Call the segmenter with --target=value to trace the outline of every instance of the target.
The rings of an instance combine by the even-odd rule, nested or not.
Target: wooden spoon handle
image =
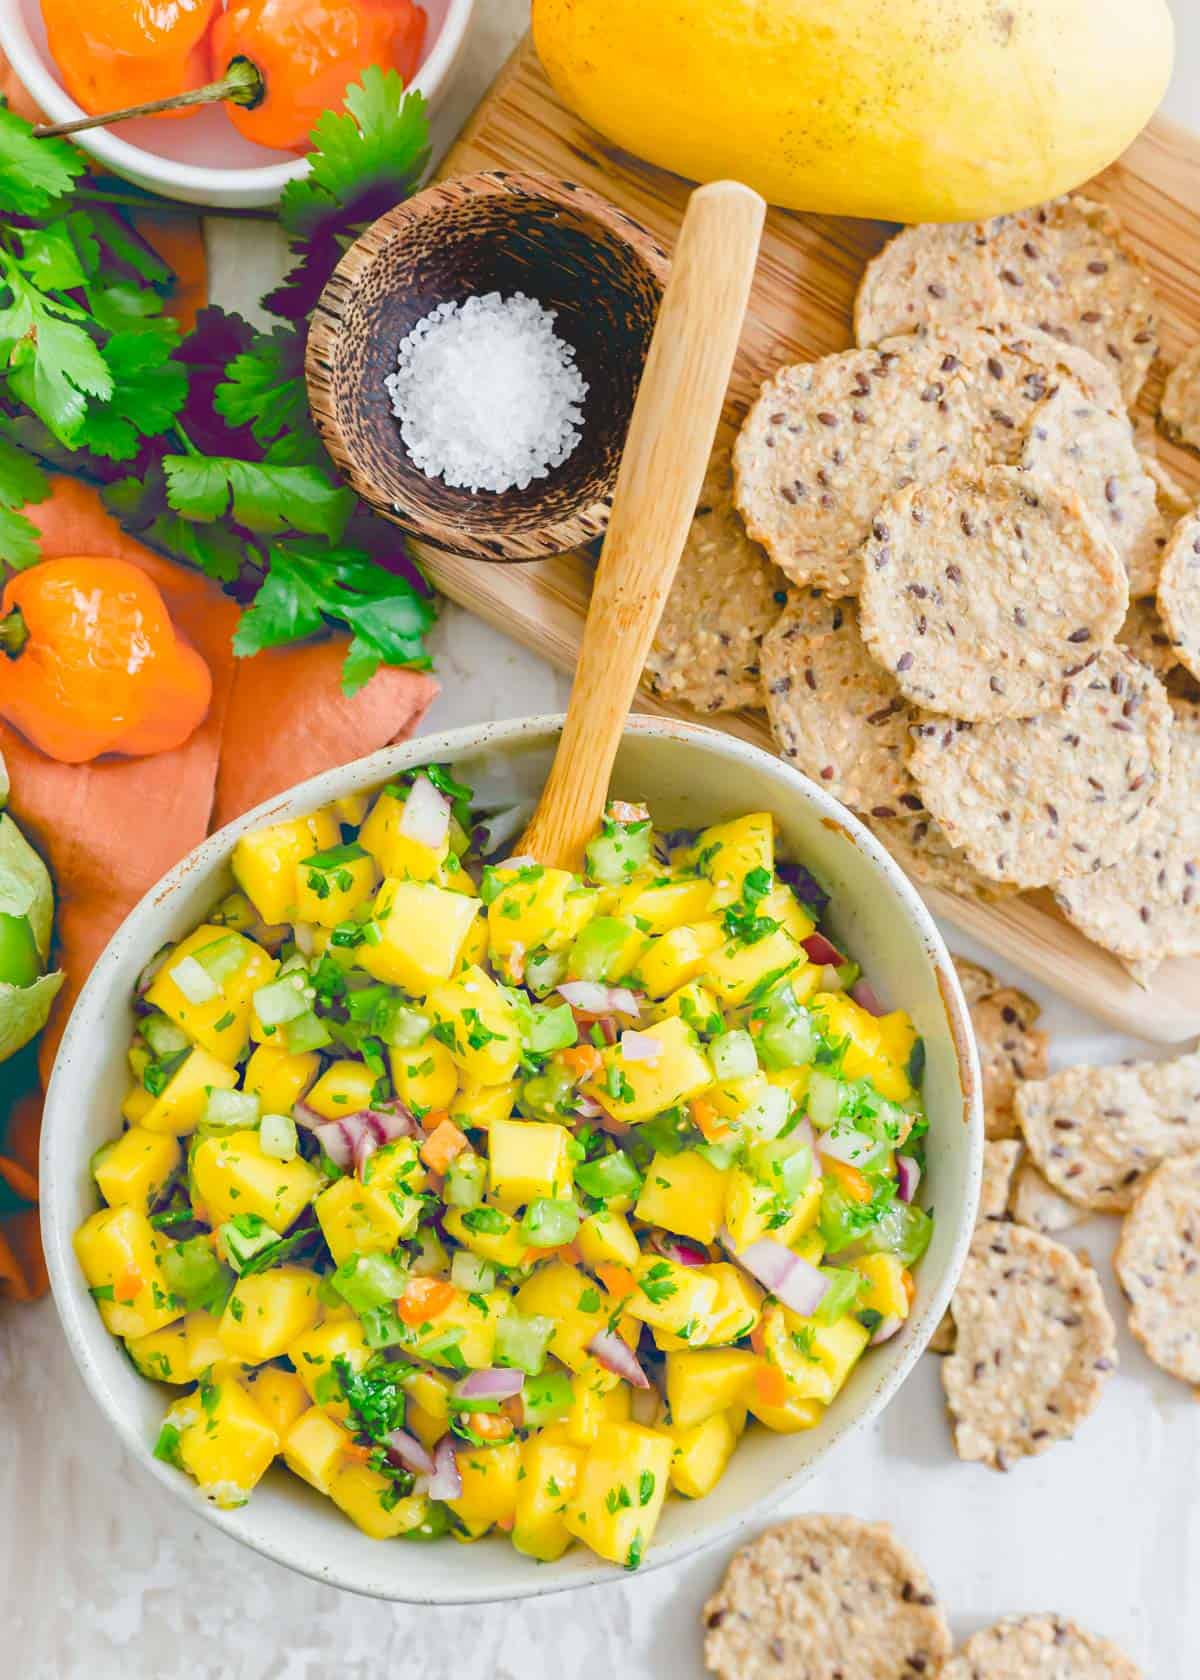
[[[699,187],[690,198],[638,393],[618,477],[610,521],[596,577],[563,734],[541,798],[519,850],[550,866],[578,869],[586,842],[599,825],[622,732],[684,547],[706,471],[749,298],[766,208],[761,196],[742,184],[726,181]]]

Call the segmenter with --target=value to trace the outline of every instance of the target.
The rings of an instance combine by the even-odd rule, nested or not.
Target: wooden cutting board
[[[852,346],[852,300],[865,263],[893,231],[892,225],[772,211],[768,219],[756,283],[729,392],[726,423],[735,426],[765,378],[781,364],[815,358]],[[442,165],[443,177],[487,169],[529,170],[587,185],[631,213],[671,250],[690,186],[611,147],[559,104],[528,40],[518,48]],[[1200,1033],[1200,959],[1167,961],[1148,990],[1135,984],[1118,963],[1059,918],[1046,892],[990,905],[929,888],[920,888],[929,907],[1071,999],[1128,1031],[1159,1042],[1179,1042]],[[1162,353],[1168,365],[1200,334],[1200,139],[1166,121],[1154,121],[1122,159],[1086,190],[1113,205],[1153,273],[1162,306]],[[592,562],[580,553],[522,565],[499,565],[452,557],[421,546],[419,555],[438,589],[567,671],[574,669],[590,592]],[[748,711],[703,720],[773,752],[775,747],[763,714]],[[1200,459],[1160,441],[1160,457],[1200,497]],[[1152,420],[1161,390],[1162,366],[1153,370],[1140,404]],[[645,712],[691,716],[644,693],[638,704]]]

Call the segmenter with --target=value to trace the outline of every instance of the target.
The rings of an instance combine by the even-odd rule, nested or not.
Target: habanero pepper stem
[[[62,137],[128,120],[199,106],[227,101],[247,109],[255,108],[266,97],[266,81],[262,73],[250,59],[238,55],[230,63],[223,77],[202,87],[170,97],[110,112],[92,115],[59,124],[34,126],[33,133],[36,138]]]

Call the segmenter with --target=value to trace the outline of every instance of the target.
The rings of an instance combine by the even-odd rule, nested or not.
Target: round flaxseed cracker
[[[978,1214],[978,1220],[1000,1221],[1006,1219],[1014,1177],[1023,1147],[1018,1138],[985,1141],[983,1156],[983,1174]]]
[[[1175,528],[1162,558],[1157,595],[1158,610],[1178,663],[1183,665],[1193,676],[1200,678],[1200,514],[1191,514],[1182,519]]]
[[[862,347],[924,327],[947,328],[973,323],[989,324],[1002,318],[1003,295],[989,247],[999,222],[925,224],[901,229],[868,264],[856,295],[854,309],[855,339]]]
[[[942,1380],[954,1422],[955,1448],[960,1458],[1004,1470],[1021,1457],[1036,1456],[1061,1439],[1069,1438],[1098,1404],[1104,1381],[1116,1364],[1115,1329],[1094,1271],[1068,1249],[1038,1232],[990,1220],[977,1229],[951,1305],[956,1329],[955,1349],[942,1366]]]
[[[851,351],[780,369],[761,389],[734,446],[735,500],[749,533],[793,581],[839,595],[858,593],[862,545],[882,500],[914,483],[930,483],[956,468],[969,472],[1018,459],[1034,405],[1066,383],[1088,400],[1117,410],[1121,396],[1110,374],[1090,357],[1031,329],[1009,336],[976,327],[939,335],[921,334],[890,340],[875,349]]]
[[[1159,419],[1165,433],[1174,441],[1200,452],[1200,343],[1191,347],[1167,376],[1159,408]]]
[[[1075,1066],[1018,1087],[1015,1102],[1016,1115],[1033,1161],[1051,1186],[1079,1207],[1106,1212],[1124,1212],[1131,1206],[1138,1183],[1163,1159],[1200,1149],[1200,1050],[1160,1062],[1127,1062],[1105,1066]]]
[[[988,878],[1026,888],[1060,882],[1112,863],[1132,849],[1168,786],[1172,717],[1168,696],[1155,676],[1118,648],[1102,651],[1090,666],[1063,686],[1060,711],[975,725],[932,719],[918,726],[909,766],[927,809],[937,818],[951,844],[962,847],[973,867]]]
[[[1065,1619],[1048,1613],[1003,1620],[970,1636],[942,1671],[939,1680],[1142,1680],[1141,1671],[1117,1646]]]
[[[671,591],[646,663],[646,676],[654,694],[709,714],[763,704],[759,654],[762,638],[778,618],[787,599],[782,575],[748,536],[732,501],[732,478],[728,450],[721,450],[713,458]]]
[[[1131,600],[1128,612],[1116,640],[1131,656],[1163,678],[1178,664],[1176,652],[1153,599],[1143,598]]]
[[[872,660],[862,640],[854,601],[828,598],[819,590],[792,591],[787,609],[762,643],[763,686],[770,723],[783,757],[847,805],[885,816],[919,804],[905,765],[913,714],[888,673]]]
[[[1118,216],[1107,207],[1077,194],[1004,218],[989,244],[1006,298],[999,319],[1024,322],[1091,354],[1117,376],[1126,405],[1132,406],[1158,351],[1157,300],[1147,271],[1127,243]]]
[[[1126,1216],[1114,1258],[1115,1271],[1129,1304],[1129,1326],[1154,1364],[1183,1381],[1200,1387],[1200,1151],[1165,1159],[1142,1183]]]
[[[923,1567],[900,1542],[888,1525],[867,1523],[850,1516],[818,1514],[799,1517],[767,1531],[734,1554],[721,1585],[704,1608],[705,1666],[722,1680],[776,1680],[781,1676],[803,1676],[810,1680],[906,1680],[938,1674],[952,1647],[948,1624]]]
[[[1056,901],[1070,922],[1095,943],[1111,952],[1143,981],[1166,958],[1200,955],[1200,710],[1179,699],[1172,702],[1173,719],[1170,778],[1164,793],[1131,850],[1112,866],[1055,885]]]
[[[1063,388],[1040,404],[1030,423],[1021,462],[1022,469],[1045,486],[1066,486],[1076,493],[1112,544],[1128,573],[1129,593],[1136,598],[1154,594],[1161,562],[1164,522],[1158,506],[1155,481],[1145,469],[1128,417],[1122,412],[1116,414]]]
[[[1042,1078],[1048,1066],[1048,1035],[1036,1025],[1042,1012],[1036,1001],[1015,987],[1005,985],[983,967],[958,958],[954,960],[971,1016],[981,1066],[986,1136],[990,1139],[1018,1138],[1019,1132],[1013,1108],[1014,1091],[1022,1080]]]
[[[986,323],[1033,327],[1094,355],[1118,377],[1125,403],[1133,404],[1157,350],[1157,303],[1147,273],[1124,240],[1119,219],[1111,210],[1077,195],[984,223],[920,226],[903,230],[867,266],[855,305],[856,340],[863,345],[925,324],[943,330],[955,324]]]
[[[1094,651],[1112,643],[1129,605],[1126,574],[1111,544],[1073,491],[1060,492],[1014,468],[991,468],[976,480],[954,473],[931,485],[914,485],[881,505],[864,548],[860,611],[863,637],[872,655],[894,676],[899,689],[912,703],[943,715],[976,722],[1029,715],[1056,707],[1065,681],[1077,675]]]
[[[935,820],[919,804],[917,809],[904,809],[891,816],[865,816],[868,826],[905,872],[915,881],[968,898],[992,900],[1012,895],[1017,889],[985,878],[972,867],[963,851],[952,846]]]

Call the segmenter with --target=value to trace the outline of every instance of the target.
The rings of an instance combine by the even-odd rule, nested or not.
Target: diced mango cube
[[[503,965],[515,951],[522,954],[540,947],[556,949],[574,937],[579,916],[568,913],[568,899],[574,896],[587,911],[587,920],[594,909],[595,894],[588,892],[580,894],[576,878],[568,871],[529,865],[517,870],[502,869],[495,872],[495,880],[504,883],[488,907],[487,916],[491,957]]]
[[[589,1447],[595,1444],[605,1429],[614,1422],[627,1422],[631,1415],[631,1389],[623,1380],[617,1386],[606,1388],[577,1377],[574,1385],[574,1396],[570,1411],[563,1420],[563,1430],[569,1443],[578,1447]]]
[[[316,1323],[320,1311],[316,1274],[301,1267],[283,1265],[241,1278],[231,1293],[220,1322],[220,1336],[230,1358],[257,1365],[282,1354],[289,1345]]]
[[[645,1009],[646,1018],[652,1024],[672,1016],[678,1016],[697,1033],[718,1034],[725,1030],[725,1024],[715,997],[701,981],[693,980],[675,990],[662,999],[650,1002]]]
[[[667,1434],[630,1423],[614,1425],[588,1454],[572,1500],[563,1518],[568,1531],[600,1556],[631,1569],[638,1566],[652,1538],[668,1488],[674,1444]]]
[[[333,1502],[363,1532],[373,1539],[384,1540],[395,1538],[420,1526],[428,1515],[429,1501],[422,1495],[397,1498],[397,1484],[390,1478],[362,1464],[349,1463],[333,1475],[328,1492]]]
[[[166,959],[147,991],[147,1001],[183,1028],[194,1041],[230,1068],[241,1059],[249,1038],[252,997],[255,991],[272,981],[278,967],[274,959],[256,943],[224,927],[205,923],[179,943]],[[239,966],[219,982],[217,994],[201,1004],[191,1003],[173,978],[173,971],[183,958],[203,958],[205,951],[219,943],[222,947],[235,946],[242,958]]]
[[[432,987],[426,1002],[436,1024],[435,1028],[466,1078],[487,1086],[511,1082],[521,1057],[521,1035],[518,1014],[495,980],[481,968],[473,967],[452,981]]]
[[[824,1416],[825,1406],[819,1401],[803,1397],[789,1390],[783,1399],[773,1399],[774,1387],[764,1382],[760,1386],[757,1380],[751,1387],[748,1400],[748,1408],[752,1415],[772,1431],[785,1434],[800,1432],[816,1427]],[[763,1370],[772,1369],[760,1361]]]
[[[756,988],[765,987],[805,961],[804,950],[782,926],[751,944],[737,939],[729,939],[708,956],[705,971],[705,981],[726,1006],[735,1006],[747,1002]]]
[[[616,1308],[612,1298],[583,1271],[562,1261],[552,1261],[539,1267],[517,1292],[515,1299],[516,1309],[522,1315],[541,1315],[551,1319],[555,1326],[550,1345],[550,1352],[572,1371],[579,1371],[588,1361],[587,1344],[599,1333],[607,1329],[609,1317]]]
[[[443,1224],[448,1235],[481,1259],[503,1267],[515,1267],[522,1264],[529,1245],[521,1232],[519,1222],[510,1214],[499,1208],[489,1210],[489,1224],[487,1228],[478,1228],[473,1221],[465,1221],[463,1210],[452,1208],[443,1216]]]
[[[384,875],[402,881],[430,882],[435,880],[450,850],[448,832],[437,846],[431,847],[400,832],[406,799],[396,790],[388,788],[381,792],[360,831],[359,844],[375,859]]]
[[[179,1166],[183,1154],[177,1139],[172,1133],[153,1132],[139,1126],[131,1126],[106,1152],[95,1168],[96,1183],[109,1206],[131,1206],[146,1213]]]
[[[190,1169],[195,1198],[206,1207],[214,1225],[230,1219],[240,1213],[256,1214],[277,1232],[284,1233],[310,1203],[322,1184],[321,1174],[299,1155],[285,1162],[263,1152],[257,1131],[245,1130],[206,1138],[195,1148]]]
[[[790,1207],[777,1196],[771,1186],[762,1184],[743,1168],[734,1167],[728,1175],[724,1224],[734,1252],[739,1253],[765,1235],[786,1247],[792,1245],[816,1224],[820,1210],[821,1180],[814,1177]]]
[[[178,1446],[179,1461],[213,1503],[226,1510],[244,1504],[278,1452],[279,1438],[248,1392],[229,1372],[200,1387],[200,1417],[180,1432]]]
[[[350,1416],[350,1409],[342,1393],[335,1362],[344,1359],[353,1372],[361,1371],[373,1356],[357,1316],[328,1320],[299,1337],[286,1351],[304,1387],[315,1404],[323,1407],[333,1417],[346,1422]]]
[[[131,1206],[117,1206],[92,1214],[76,1231],[73,1239],[76,1256],[107,1328],[115,1337],[144,1337],[182,1317],[183,1305],[167,1290],[160,1264],[168,1244],[150,1224],[146,1214]]]
[[[323,1494],[328,1495],[335,1476],[345,1466],[344,1449],[352,1440],[347,1431],[318,1406],[311,1406],[293,1421],[282,1437],[282,1454],[287,1467]]]
[[[514,1523],[521,1468],[521,1445],[515,1440],[460,1454],[457,1461],[462,1481],[462,1493],[448,1503],[473,1539],[480,1537],[496,1523],[508,1525]]]
[[[612,914],[632,918],[647,937],[657,937],[685,924],[697,922],[706,916],[712,891],[711,883],[702,876],[684,877],[668,880],[647,877],[636,879],[618,891]]]
[[[295,920],[296,866],[307,856],[336,846],[340,840],[340,829],[335,817],[325,809],[305,817],[263,828],[243,837],[236,843],[231,861],[232,872],[264,923],[276,925]]]
[[[726,1175],[690,1149],[671,1156],[657,1152],[649,1164],[635,1210],[637,1217],[650,1224],[706,1244],[714,1242],[723,1222],[726,1190]]]
[[[728,1262],[718,1262],[704,1269],[717,1283],[718,1293],[705,1339],[705,1346],[714,1347],[742,1340],[752,1334],[760,1321],[764,1292],[741,1268]]]
[[[374,859],[360,845],[349,845],[311,853],[297,863],[293,900],[293,920],[331,929],[350,919],[374,894],[380,877]]]
[[[210,1312],[199,1310],[189,1313],[183,1320],[190,1377],[195,1380],[201,1377],[210,1367],[220,1363],[226,1358],[224,1346],[219,1337],[219,1320]]]
[[[421,1205],[415,1197],[402,1192],[389,1192],[385,1187],[362,1183],[355,1176],[347,1175],[337,1180],[316,1197],[314,1207],[321,1229],[334,1260],[340,1265],[356,1254],[389,1253],[401,1241],[413,1235],[419,1221]]]
[[[262,1043],[254,1050],[246,1066],[243,1082],[245,1092],[258,1096],[262,1112],[287,1115],[313,1084],[320,1070],[320,1057],[314,1052],[292,1054],[272,1044]]]
[[[616,1118],[628,1123],[644,1121],[701,1093],[711,1085],[713,1076],[707,1057],[702,1053],[691,1029],[679,1017],[671,1017],[656,1025],[652,1032],[661,1049],[654,1059],[634,1060],[626,1057],[619,1043],[603,1050],[604,1072],[588,1082],[587,1093]]]
[[[601,1264],[613,1264],[629,1268],[634,1267],[641,1256],[636,1237],[624,1214],[605,1207],[582,1221],[575,1240],[585,1264],[594,1267]]]
[[[377,1076],[363,1062],[351,1059],[339,1059],[330,1065],[312,1087],[306,1099],[307,1105],[324,1118],[332,1120],[370,1107]]]
[[[513,1112],[519,1088],[515,1080],[493,1085],[486,1085],[464,1078],[449,1107],[449,1115],[452,1122],[462,1130],[473,1128],[487,1130],[498,1120],[507,1119]]]
[[[449,1110],[459,1086],[459,1070],[447,1047],[437,1039],[429,1037],[416,1047],[390,1048],[388,1054],[392,1078],[398,1098],[414,1113],[422,1114],[432,1110]]]
[[[689,1268],[656,1254],[644,1254],[633,1269],[637,1287],[626,1303],[626,1311],[636,1319],[687,1338],[698,1331],[702,1336],[717,1298],[717,1283],[703,1268]]]
[[[422,995],[454,974],[461,950],[479,908],[478,901],[427,883],[386,878],[374,902],[373,921],[380,935],[377,943],[364,942],[356,951],[358,963],[375,978],[400,987],[414,995]]]
[[[726,1469],[737,1443],[737,1436],[728,1413],[721,1412],[687,1429],[672,1426],[670,1433],[676,1447],[670,1474],[672,1486],[686,1497],[696,1499],[705,1497],[715,1486]]]
[[[673,1425],[680,1429],[688,1429],[746,1400],[760,1362],[756,1355],[738,1348],[689,1350],[668,1353],[666,1360],[666,1393]]]
[[[126,1339],[126,1348],[135,1367],[146,1378],[168,1384],[184,1385],[195,1379],[190,1367],[186,1321],[181,1318],[169,1325],[145,1335]]]
[[[131,1126],[138,1126],[144,1117],[154,1106],[155,1098],[139,1081],[130,1088],[122,1102],[121,1109],[122,1118]]]
[[[697,838],[694,850],[697,869],[712,882],[711,910],[721,910],[742,899],[746,876],[759,869],[773,876],[775,826],[773,817],[767,813],[751,813],[705,829]]]
[[[634,974],[640,986],[652,999],[661,999],[705,973],[711,956],[724,941],[725,933],[720,921],[705,920],[692,924],[681,925],[651,941],[638,960]]]
[[[146,1131],[181,1136],[193,1132],[203,1117],[211,1090],[233,1089],[237,1084],[236,1069],[220,1061],[198,1045],[190,1051],[142,1119],[141,1126]]]
[[[562,1516],[573,1494],[584,1458],[582,1449],[534,1435],[525,1442],[521,1450],[521,1467],[524,1473],[518,1483],[511,1543],[523,1554],[545,1562],[554,1561],[566,1551],[572,1540]]]
[[[527,1204],[536,1198],[555,1198],[569,1195],[573,1180],[573,1165],[570,1151],[571,1137],[565,1127],[552,1122],[507,1119],[497,1121],[490,1127],[488,1136],[489,1168],[489,1189],[501,1204],[511,1209]]]
[[[866,1278],[868,1286],[859,1299],[858,1308],[876,1311],[884,1318],[908,1318],[910,1307],[908,1294],[905,1284],[905,1267],[899,1258],[891,1254],[880,1252],[863,1256],[849,1264]]]
[[[282,1441],[296,1420],[311,1408],[308,1395],[296,1374],[269,1364],[245,1379],[245,1385],[253,1400]],[[323,1416],[317,1409],[316,1415]]]

